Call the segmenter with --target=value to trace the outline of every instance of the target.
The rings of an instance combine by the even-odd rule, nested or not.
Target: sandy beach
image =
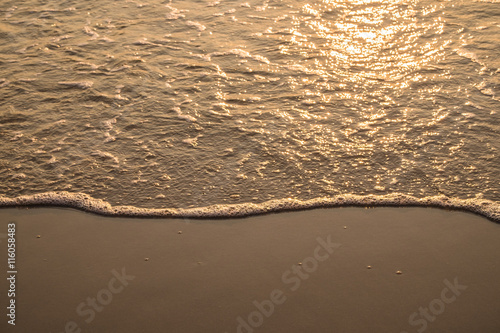
[[[437,1],[307,0],[66,1],[4,0],[0,2],[0,266],[0,333],[500,333],[500,0]]]
[[[1,267],[7,277],[7,224],[16,222],[15,326],[7,324],[9,282],[5,279],[0,283],[4,316],[0,326],[2,332],[345,332],[499,332],[500,288],[497,283],[500,270],[498,262],[500,225],[470,213],[428,208],[340,208],[278,213],[246,218],[213,220],[110,218],[64,208],[0,209]]]

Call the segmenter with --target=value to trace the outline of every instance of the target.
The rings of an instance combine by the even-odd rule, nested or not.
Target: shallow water
[[[453,199],[483,199],[498,203],[500,196],[500,113],[500,4],[496,1],[372,1],[368,0],[278,1],[103,1],[1,1],[0,13],[0,196],[7,198],[56,191],[83,193],[115,205],[127,205],[145,208],[188,208],[222,204],[256,204],[270,200],[295,199],[303,201],[347,195],[387,195],[398,192],[418,199],[441,195]]]

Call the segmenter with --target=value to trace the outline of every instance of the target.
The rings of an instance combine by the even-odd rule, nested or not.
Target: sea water
[[[362,204],[427,205],[470,209],[499,220],[500,178],[500,1],[360,0],[295,0],[73,1],[2,1],[0,8],[0,205],[65,204],[107,214],[227,216],[324,205]]]

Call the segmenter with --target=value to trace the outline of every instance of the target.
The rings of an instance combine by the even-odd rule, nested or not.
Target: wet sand
[[[498,283],[500,274],[500,225],[474,214],[430,208],[339,208],[279,213],[238,219],[202,220],[180,219],[145,219],[104,217],[66,208],[0,209],[0,267],[7,276],[7,223],[16,221],[16,326],[7,325],[8,285],[5,278],[0,281],[2,312],[1,332],[243,332],[481,332],[500,332],[500,287]]]

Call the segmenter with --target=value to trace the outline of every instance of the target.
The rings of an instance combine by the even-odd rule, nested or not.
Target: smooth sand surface
[[[0,209],[0,268],[7,277],[7,223],[16,221],[17,268],[16,295],[16,327],[7,324],[7,280],[3,277],[0,287],[2,310],[0,332],[222,332],[431,332],[500,332],[500,225],[470,213],[421,208],[339,208],[279,213],[240,219],[204,220],[109,218],[63,208],[40,208],[20,209]]]

